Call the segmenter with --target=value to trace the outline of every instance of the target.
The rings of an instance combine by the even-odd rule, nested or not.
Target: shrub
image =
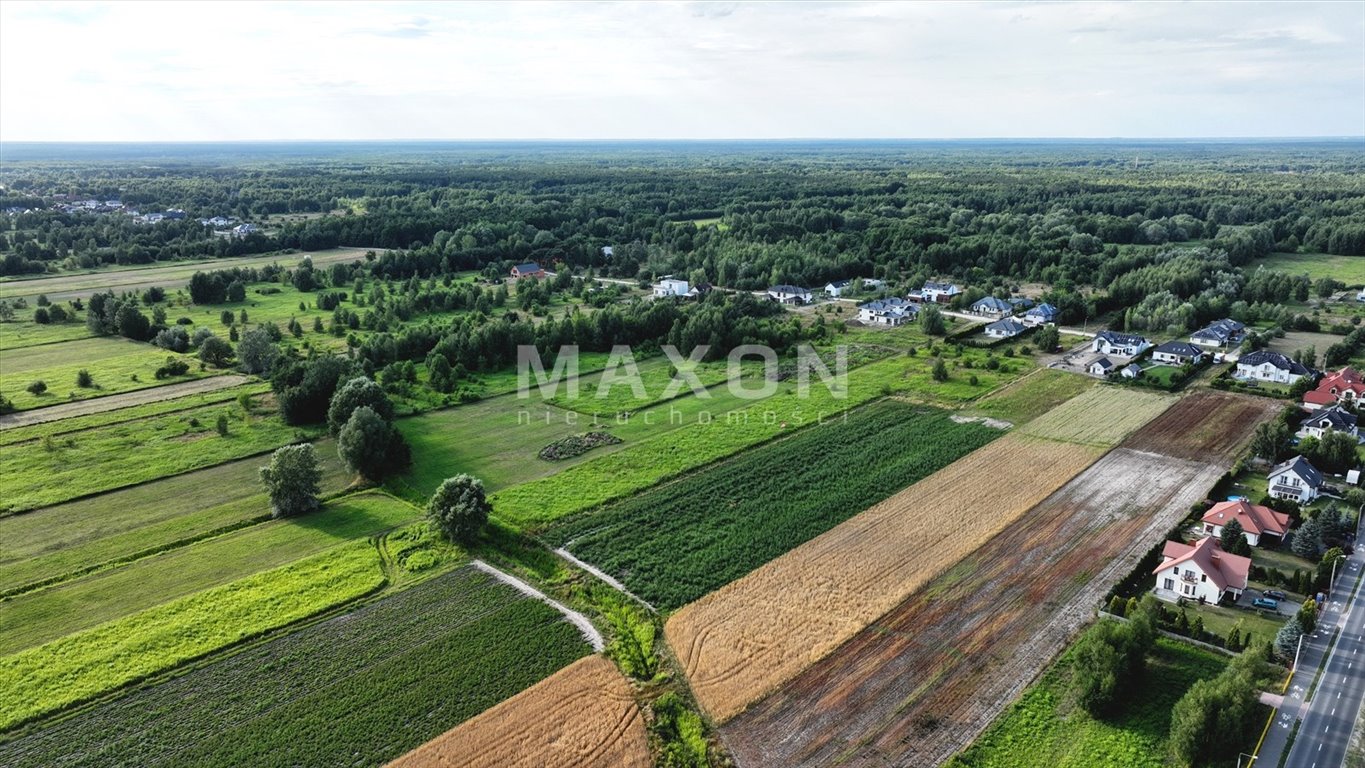
[[[80,369],[77,374],[76,379],[76,385],[81,388],[92,388],[94,385],[93,378],[87,369]]]
[[[182,359],[171,357],[167,357],[165,364],[157,368],[155,375],[155,379],[162,379],[185,375],[189,370],[189,364]]]
[[[35,396],[39,396],[46,392],[48,388],[45,382],[40,380],[30,383],[26,388],[27,391]]]

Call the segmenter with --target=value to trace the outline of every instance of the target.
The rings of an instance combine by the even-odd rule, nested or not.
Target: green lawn
[[[1124,695],[1124,710],[1111,719],[1099,720],[1080,710],[1065,707],[1066,681],[1072,656],[1068,651],[968,749],[948,763],[949,768],[1107,768],[1165,768],[1171,708],[1195,682],[1215,677],[1228,662],[1225,656],[1171,639],[1159,638],[1148,662],[1148,670],[1138,685]]]
[[[63,309],[74,314],[74,318],[66,322],[41,324],[34,322],[32,316],[35,306],[30,304],[30,308],[16,311],[16,320],[9,322],[0,322],[0,351],[8,351],[20,348],[88,338],[92,336],[84,321],[84,311],[76,312],[67,304],[62,305]]]
[[[110,562],[123,559],[269,516],[269,504],[258,477],[258,468],[267,462],[262,458],[250,458],[21,514],[0,517],[0,595]],[[352,479],[339,463],[332,440],[317,443],[324,473],[321,485],[323,493],[336,493]]]
[[[1225,639],[1233,628],[1240,625],[1240,634],[1244,637],[1250,632],[1256,640],[1272,641],[1279,630],[1285,623],[1284,619],[1266,615],[1262,611],[1227,606],[1199,605],[1195,603],[1187,603],[1186,608],[1190,622],[1197,615],[1203,618],[1205,630],[1213,633]]]
[[[0,601],[0,657],[203,590],[208,589],[322,552],[343,542],[360,539],[417,519],[420,511],[383,493],[367,492],[334,500],[312,515],[259,524],[39,590]]]
[[[113,337],[98,337],[5,351],[0,369],[0,394],[10,399],[18,411],[152,387],[217,374],[215,370],[200,372],[198,361],[146,344]],[[155,378],[155,370],[164,365],[168,356],[180,357],[190,363],[190,371],[182,376],[159,380]],[[84,368],[93,376],[93,388],[81,388],[76,385],[77,373]],[[40,395],[31,394],[26,388],[37,380],[46,383],[47,391]]]
[[[1300,569],[1315,570],[1317,564],[1295,555],[1288,548],[1274,549],[1255,547],[1251,549],[1253,563],[1259,566],[1270,568],[1276,568],[1291,574],[1294,570]]]
[[[1170,388],[1172,385],[1172,377],[1180,373],[1180,369],[1176,367],[1168,365],[1158,365],[1144,370],[1142,375],[1144,379],[1160,384],[1163,388]]]
[[[1336,255],[1321,253],[1284,253],[1280,252],[1254,261],[1248,268],[1253,270],[1259,266],[1296,275],[1305,274],[1315,280],[1322,277],[1330,277],[1343,282],[1349,286],[1365,285],[1365,257]]]
[[[215,405],[113,424],[58,438],[8,446],[0,454],[0,513],[22,511],[63,502],[88,494],[105,491],[226,462],[277,448],[309,433],[286,425],[273,413],[244,414],[239,404]],[[228,414],[228,435],[220,436],[215,429],[218,415]]]
[[[212,589],[197,593],[0,659],[0,689],[7,693],[0,701],[0,731],[167,670],[231,644],[286,625],[357,598],[381,587],[385,581],[374,545],[364,540],[343,544],[328,551]]]

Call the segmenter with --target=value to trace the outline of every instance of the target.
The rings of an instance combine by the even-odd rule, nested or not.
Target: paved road
[[[1313,637],[1304,643],[1299,666],[1258,758],[1257,765],[1277,766],[1294,723],[1300,721],[1299,730],[1284,765],[1288,768],[1337,768],[1343,764],[1347,746],[1357,714],[1365,697],[1365,618],[1365,590],[1359,589],[1365,569],[1365,547],[1349,559]],[[1304,701],[1311,690],[1312,698]]]

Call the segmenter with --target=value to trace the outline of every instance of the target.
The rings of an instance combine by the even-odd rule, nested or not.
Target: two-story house
[[[1242,527],[1245,539],[1250,546],[1258,546],[1263,536],[1273,536],[1277,541],[1283,539],[1290,526],[1290,516],[1265,506],[1253,504],[1243,498],[1217,503],[1204,514],[1201,520],[1202,530],[1205,535],[1217,537],[1221,537],[1225,525],[1234,520]]]
[[[1365,394],[1365,381],[1353,368],[1345,367],[1324,377],[1315,389],[1304,394],[1303,407],[1309,411],[1340,403],[1345,404],[1358,403]]]
[[[1308,416],[1301,424],[1296,434],[1299,438],[1313,437],[1320,440],[1329,432],[1342,432],[1358,440],[1357,416],[1345,410],[1339,405],[1334,405],[1321,409]]]
[[[1106,355],[1114,355],[1131,358],[1140,354],[1151,347],[1151,343],[1142,336],[1111,331],[1102,331],[1095,336],[1092,345],[1093,351]]]
[[[1320,495],[1324,484],[1323,476],[1313,465],[1301,456],[1296,456],[1272,468],[1268,476],[1268,494],[1275,498],[1291,500],[1301,504],[1310,503]]]
[[[1221,547],[1218,538],[1210,536],[1202,539],[1192,545],[1174,541],[1166,542],[1163,549],[1163,561],[1153,572],[1157,578],[1154,593],[1160,600],[1175,601],[1182,598],[1215,605],[1225,598],[1235,602],[1247,587],[1251,559],[1225,552]]]
[[[1291,384],[1312,373],[1306,366],[1282,354],[1266,350],[1259,350],[1243,355],[1236,363],[1236,378],[1284,384]]]

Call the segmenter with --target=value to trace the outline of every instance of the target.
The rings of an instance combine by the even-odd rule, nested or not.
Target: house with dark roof
[[[1137,356],[1151,347],[1151,343],[1142,336],[1111,331],[1102,331],[1095,336],[1092,345],[1093,351],[1108,355],[1115,355],[1125,357],[1132,357]]]
[[[1120,374],[1123,378],[1130,379],[1137,379],[1142,375],[1143,371],[1141,367],[1134,363],[1131,363],[1120,370]]]
[[[1202,361],[1204,353],[1202,349],[1192,344],[1180,341],[1169,341],[1158,346],[1153,350],[1152,359],[1157,362],[1178,366],[1191,365],[1196,365]]]
[[[1358,403],[1365,394],[1365,380],[1352,368],[1347,367],[1325,376],[1315,389],[1304,394],[1303,407],[1308,410],[1313,410],[1339,403]]]
[[[1234,346],[1241,343],[1245,335],[1245,324],[1234,320],[1225,318],[1214,322],[1204,328],[1193,333],[1190,338],[1192,343],[1203,346],[1221,347]]]
[[[537,262],[528,262],[514,266],[511,270],[511,278],[518,278],[533,277],[542,279],[547,276],[545,271]]]
[[[1282,540],[1290,528],[1290,516],[1261,505],[1252,504],[1244,499],[1238,499],[1217,503],[1206,512],[1201,519],[1202,531],[1206,536],[1221,537],[1225,525],[1234,520],[1238,522],[1243,530],[1245,539],[1250,546],[1258,546],[1262,536],[1272,536],[1278,541]]]
[[[896,297],[871,301],[858,305],[859,321],[871,325],[898,326],[913,320],[918,312],[918,306],[910,301]]]
[[[812,300],[812,292],[808,289],[796,286],[782,284],[770,287],[767,291],[768,298],[782,304],[793,305],[809,304]]]
[[[1258,350],[1242,356],[1237,362],[1235,374],[1236,378],[1284,384],[1291,384],[1306,376],[1312,375],[1312,371],[1300,363],[1280,353],[1264,350]]]
[[[1056,323],[1059,312],[1055,306],[1047,303],[1042,303],[1028,310],[1023,317],[1023,322],[1029,326],[1034,326],[1052,323]]]
[[[1100,357],[1090,363],[1087,369],[1090,374],[1103,377],[1111,373],[1115,369],[1115,364],[1108,357]]]
[[[1011,338],[1024,332],[1028,328],[1021,321],[1013,317],[1006,317],[985,326],[984,332],[987,337],[995,339],[1002,339]]]
[[[1003,317],[1012,314],[1013,308],[1009,303],[994,296],[987,296],[973,303],[970,308],[970,312],[974,314],[990,317]]]
[[[1217,604],[1225,598],[1235,602],[1247,587],[1252,559],[1224,552],[1217,538],[1209,536],[1192,545],[1174,541],[1167,541],[1163,548],[1163,562],[1152,571],[1156,577],[1155,596],[1161,599],[1174,602],[1180,599],[1197,600],[1201,603]]]
[[[1318,410],[1302,422],[1296,434],[1301,438],[1311,437],[1321,439],[1330,432],[1341,432],[1358,440],[1357,416],[1345,410],[1339,405],[1333,405],[1329,407]]]
[[[845,292],[851,289],[853,281],[848,279],[843,280],[833,281],[824,285],[824,291],[830,298],[838,298]]]
[[[1272,468],[1268,476],[1268,493],[1271,497],[1295,501],[1301,504],[1310,503],[1320,495],[1325,482],[1321,473],[1309,462],[1301,456],[1296,456]]]
[[[946,304],[950,302],[952,298],[962,293],[962,289],[957,284],[927,281],[918,293],[913,293],[909,296],[913,301],[917,299],[924,302]]]

